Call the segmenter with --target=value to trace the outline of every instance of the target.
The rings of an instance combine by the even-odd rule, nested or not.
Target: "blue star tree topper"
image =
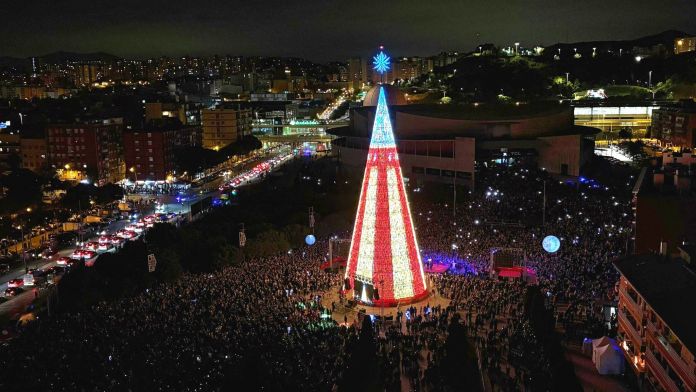
[[[383,74],[391,68],[391,61],[390,57],[385,54],[382,49],[378,54],[373,57],[373,69],[379,73]]]

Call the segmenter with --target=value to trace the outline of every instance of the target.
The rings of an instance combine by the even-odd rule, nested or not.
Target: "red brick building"
[[[693,313],[696,308],[696,275],[691,264],[679,259],[669,259],[667,255],[653,254],[626,257],[614,263],[621,276],[619,284],[618,319],[617,339],[632,370],[636,373],[641,390],[679,392],[696,390],[696,318]]]
[[[127,169],[126,175],[130,180],[137,181],[149,180],[154,181],[165,181],[170,176],[175,174],[175,152],[177,147],[194,145],[201,128],[183,126],[177,121],[154,121],[147,124],[143,129],[126,131],[123,136],[125,161]]]
[[[676,251],[677,246],[684,243],[696,244],[696,180],[688,174],[688,170],[683,168],[679,171],[665,167],[666,170],[657,170],[646,168],[642,170],[633,189],[634,227],[634,246],[633,253],[638,254],[659,252],[662,244],[666,247],[667,251],[671,253]]]
[[[46,137],[49,162],[57,171],[60,176],[66,179],[79,180],[86,178],[98,185],[117,182],[123,179],[125,175],[125,167],[123,159],[122,139],[123,127],[122,118],[104,119],[65,124],[52,124],[47,126]]]

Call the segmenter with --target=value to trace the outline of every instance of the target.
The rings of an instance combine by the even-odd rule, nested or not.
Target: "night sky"
[[[673,29],[696,33],[696,0],[684,0],[394,0],[390,1],[370,0],[271,0],[259,1],[213,0],[184,1],[178,0],[19,0],[1,2],[0,56],[26,57],[61,50],[79,52],[103,51],[126,57],[149,57],[163,55],[192,55],[219,54],[300,56],[319,61],[342,60],[352,55],[370,54],[378,44],[384,43],[394,55],[428,55],[444,50],[471,50],[481,41],[510,46],[516,41],[528,46],[585,40],[629,39]]]

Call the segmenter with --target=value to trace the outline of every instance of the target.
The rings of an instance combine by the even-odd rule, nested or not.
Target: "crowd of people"
[[[466,204],[456,209],[456,216],[450,204],[417,206],[417,233],[421,244],[428,250],[426,262],[450,264],[449,273],[433,278],[442,296],[452,299],[452,305],[462,313],[469,332],[485,355],[483,362],[492,383],[507,391],[512,384],[522,389],[530,378],[524,376],[533,370],[538,375],[548,371],[548,359],[541,353],[530,355],[537,348],[528,324],[521,317],[526,284],[519,281],[509,281],[491,277],[491,251],[495,249],[512,248],[512,253],[517,255],[516,263],[531,268],[564,337],[569,343],[577,343],[587,336],[594,337],[610,332],[616,321],[606,314],[605,307],[613,298],[618,275],[611,262],[625,252],[630,228],[630,203],[627,197],[628,193],[602,186],[595,182],[567,183],[552,179],[543,171],[520,168],[496,168],[492,170],[480,170],[479,181],[483,189],[471,192]],[[555,253],[545,252],[541,243],[545,235],[555,235],[561,239],[561,248]]]
[[[175,284],[164,285],[135,297],[108,304],[104,303],[84,313],[72,314],[32,325],[12,344],[2,350],[2,369],[16,377],[2,377],[0,384],[32,390],[201,390],[210,391],[250,382],[275,390],[328,390],[335,381],[336,341],[341,336],[329,332],[334,324],[325,318],[318,294],[340,281],[340,277],[318,270],[320,255],[326,248],[314,247],[295,253],[248,261],[241,267],[230,267],[211,274],[186,275]]]
[[[327,254],[327,241],[319,241],[314,245],[266,258],[246,260],[243,264],[204,274],[185,274],[181,279],[112,303],[104,303],[83,312],[34,321],[14,342],[0,349],[0,365],[8,376],[0,379],[0,386],[62,391],[120,390],[172,390],[211,391],[247,387],[241,390],[336,391],[358,335],[359,322],[355,318],[333,321],[331,308],[322,308],[322,295],[341,286],[342,274],[319,269]],[[400,309],[396,322],[375,324],[378,364],[384,390],[439,390],[442,381],[441,366],[449,323],[460,318],[474,344],[483,378],[497,390],[531,390],[528,375],[549,372],[548,357],[537,347],[528,322],[522,318],[525,282],[492,278],[489,273],[491,248],[517,248],[525,265],[535,270],[539,286],[568,340],[589,333],[603,333],[608,327],[602,304],[612,298],[617,277],[610,260],[624,252],[628,226],[628,202],[608,188],[560,183],[538,170],[515,168],[482,169],[477,180],[478,186],[454,212],[452,206],[423,201],[413,202],[418,241],[425,254],[433,255],[429,263],[454,263],[446,273],[429,276],[439,294],[451,301],[449,307],[427,306]],[[561,238],[561,249],[553,255],[542,250],[541,239],[549,233]]]

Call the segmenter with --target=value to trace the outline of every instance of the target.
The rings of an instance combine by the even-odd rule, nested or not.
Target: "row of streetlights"
[[[23,225],[19,225],[18,224],[17,229],[19,229],[21,233],[21,239],[22,257],[25,268],[25,274],[28,273],[28,267],[26,258],[25,239],[24,231],[24,227]],[[27,213],[31,213],[32,211],[31,207],[27,207],[26,210]],[[31,239],[29,245],[31,246]]]

